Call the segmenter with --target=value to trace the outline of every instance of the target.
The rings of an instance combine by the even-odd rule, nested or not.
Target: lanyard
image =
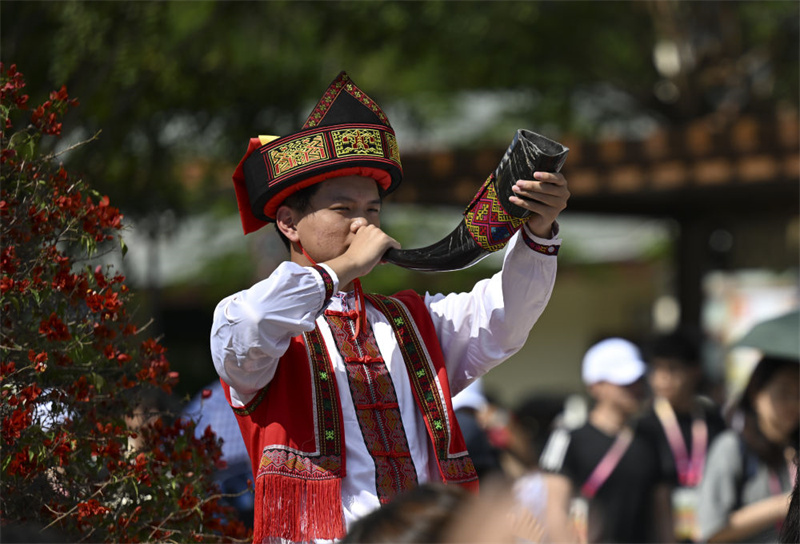
[[[771,495],[777,495],[783,492],[779,476],[776,470],[769,470],[769,487]],[[789,476],[789,487],[793,488],[797,477],[797,468],[791,463],[787,462],[787,469]]]
[[[629,427],[625,427],[618,435],[615,441],[581,488],[581,494],[588,499],[592,499],[603,484],[611,474],[632,442],[633,436],[633,432]]]
[[[675,461],[679,484],[685,487],[696,487],[702,478],[708,439],[708,429],[705,421],[698,412],[693,418],[691,430],[692,440],[691,460],[688,453],[687,447],[673,408],[667,400],[662,398],[657,398],[654,403],[655,412],[664,430]]]
[[[783,491],[777,471],[773,470],[769,470],[769,487],[771,495],[780,495]],[[790,488],[793,488],[797,477],[797,469],[795,465],[787,461],[787,467],[789,475],[789,480]],[[780,534],[783,524],[783,520],[776,522],[776,529]]]

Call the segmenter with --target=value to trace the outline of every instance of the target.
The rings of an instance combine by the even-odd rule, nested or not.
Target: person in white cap
[[[608,338],[592,346],[585,354],[582,365],[582,378],[594,403],[585,423],[577,429],[560,428],[553,431],[541,456],[540,465],[545,472],[549,500],[546,513],[547,531],[552,540],[558,542],[646,542],[667,541],[671,539],[669,526],[671,515],[666,487],[660,484],[657,459],[651,443],[638,436],[632,426],[633,419],[642,409],[647,390],[644,379],[646,368],[638,348],[633,343],[621,338]]]

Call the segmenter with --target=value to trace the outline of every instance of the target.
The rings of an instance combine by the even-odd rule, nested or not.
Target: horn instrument
[[[561,144],[531,131],[519,129],[496,169],[483,184],[464,212],[464,218],[450,234],[441,240],[424,248],[406,250],[388,249],[382,260],[402,267],[420,271],[451,271],[467,268],[490,254],[504,247],[516,231],[521,227],[532,212],[510,202],[509,197],[513,195],[512,186],[520,179],[532,179],[535,171],[558,172],[563,165],[569,149]]]

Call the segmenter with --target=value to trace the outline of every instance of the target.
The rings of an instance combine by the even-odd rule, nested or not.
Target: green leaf
[[[102,391],[106,384],[105,378],[100,374],[92,374],[92,380],[98,393]]]
[[[35,157],[36,151],[36,147],[39,138],[39,134],[30,134],[24,131],[20,131],[11,136],[8,144],[9,148],[14,149],[19,153],[20,157],[27,161],[31,160]]]
[[[124,258],[128,251],[128,247],[123,238],[121,236],[119,239],[122,256]]]
[[[7,468],[11,461],[13,456],[11,455],[7,455],[3,457],[2,470],[5,474]]]

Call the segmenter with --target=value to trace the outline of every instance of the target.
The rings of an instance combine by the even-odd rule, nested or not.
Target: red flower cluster
[[[67,327],[55,312],[50,315],[48,319],[41,321],[39,328],[39,333],[47,337],[48,340],[58,341],[59,340],[69,340],[71,336]]]
[[[110,266],[85,267],[85,260],[113,243],[122,225],[122,213],[105,197],[95,198],[89,186],[46,158],[39,148],[49,141],[41,136],[61,134],[63,114],[76,103],[63,87],[30,111],[30,122],[15,134],[12,119],[28,107],[24,79],[14,66],[6,70],[0,63],[0,165],[0,346],[0,468],[0,510],[4,523],[35,522],[45,526],[53,524],[68,540],[138,542],[164,540],[222,542],[248,539],[248,531],[234,519],[233,511],[219,503],[220,493],[211,475],[222,462],[219,440],[211,431],[195,439],[193,425],[154,408],[146,399],[170,393],[178,377],[169,364],[164,346],[152,338],[140,340],[139,329],[126,310],[132,298],[122,275],[114,274]]]
[[[58,121],[63,114],[67,106],[78,106],[78,99],[69,99],[65,86],[62,86],[60,90],[51,92],[50,99],[35,109],[31,117],[31,123],[35,126],[40,129],[42,133],[52,135],[61,135],[62,123]]]
[[[6,77],[0,86],[0,103],[5,104],[9,103],[14,105],[18,110],[26,110],[29,96],[21,93],[26,85],[23,75],[17,71],[16,65],[12,65],[6,73]],[[10,121],[7,117],[4,124],[7,129],[12,127]],[[4,70],[0,62],[0,73]]]
[[[77,516],[79,521],[83,521],[87,518],[98,516],[102,516],[108,513],[109,509],[102,505],[101,505],[99,501],[95,499],[91,499],[87,501],[79,503],[77,507]]]

